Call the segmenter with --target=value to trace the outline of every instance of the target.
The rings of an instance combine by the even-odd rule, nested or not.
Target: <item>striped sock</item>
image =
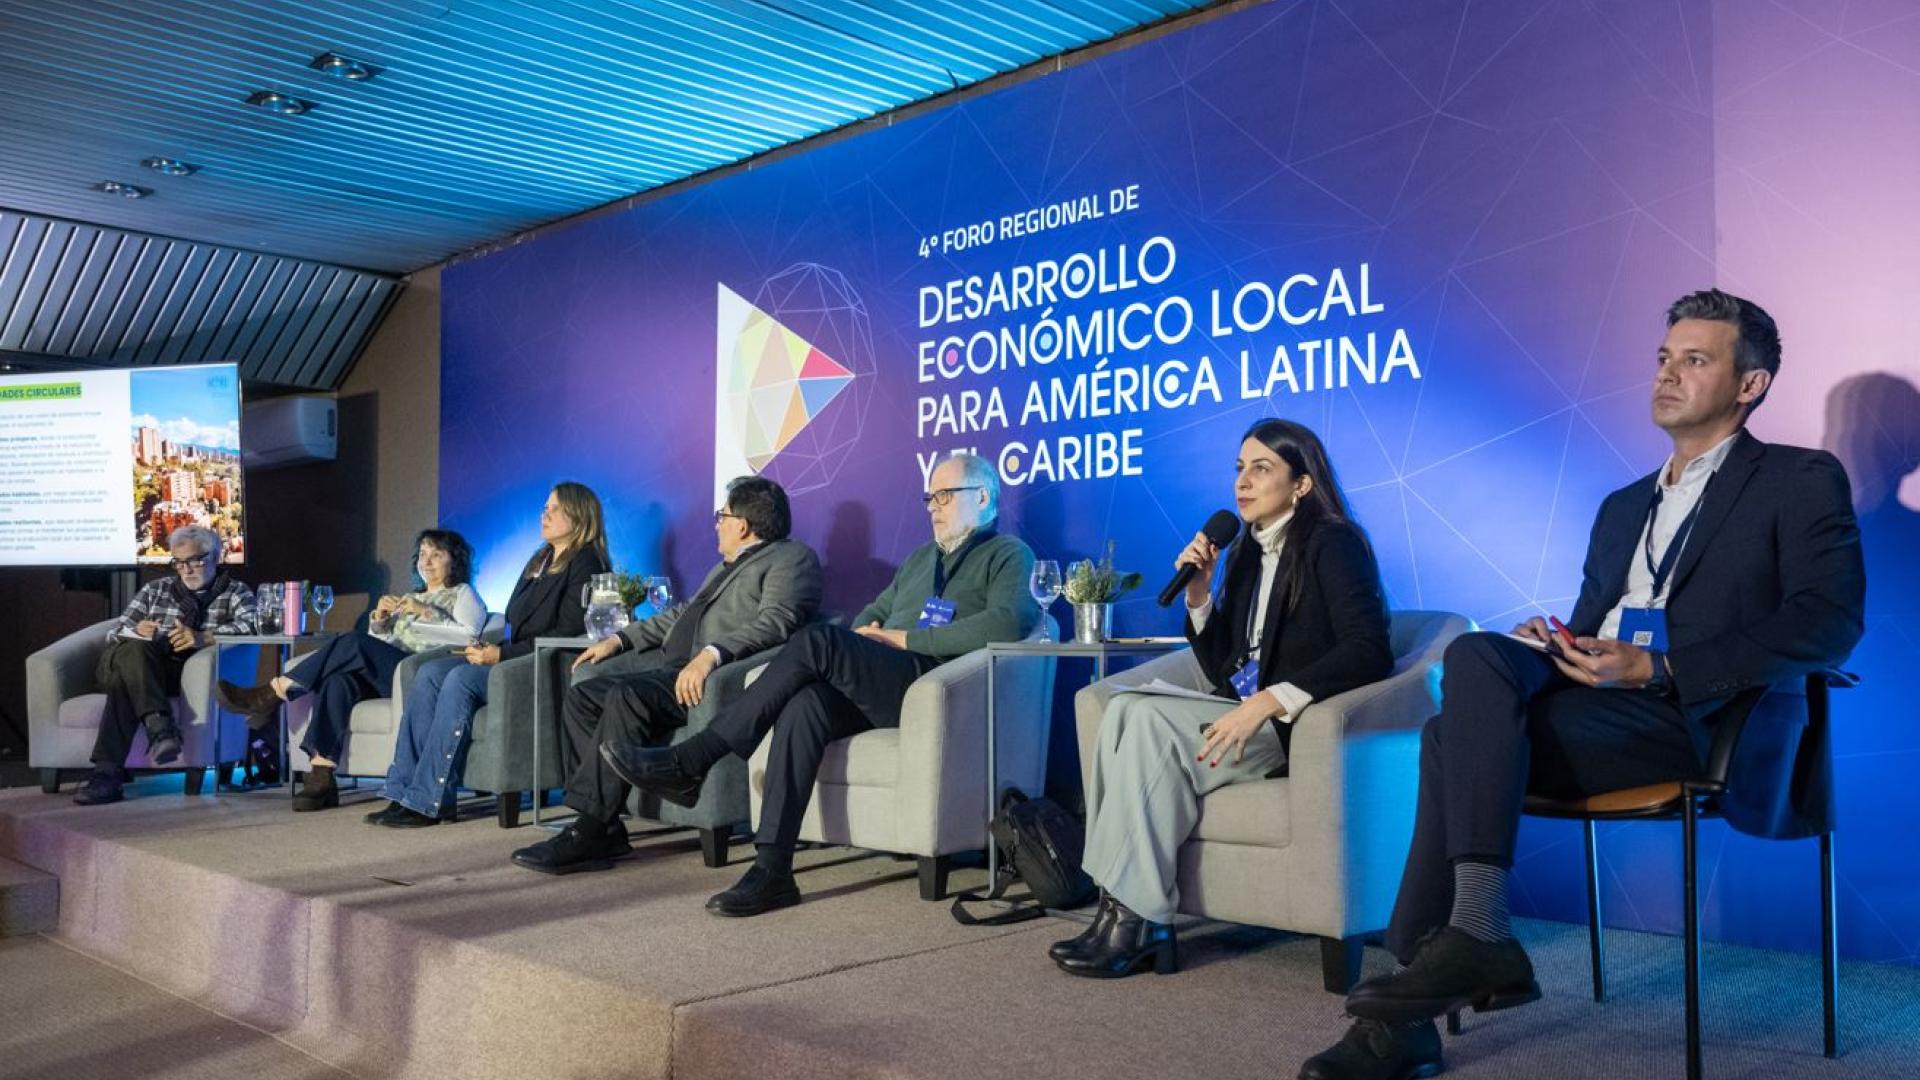
[[[1496,943],[1512,939],[1508,900],[1507,868],[1486,862],[1458,861],[1453,864],[1454,893],[1449,925],[1483,942]]]

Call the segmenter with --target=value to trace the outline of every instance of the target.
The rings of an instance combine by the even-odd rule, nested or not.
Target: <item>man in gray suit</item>
[[[562,757],[569,774],[565,801],[580,817],[552,839],[513,852],[513,862],[551,875],[603,868],[632,849],[619,815],[631,789],[595,751],[601,743],[615,738],[663,747],[703,697],[707,675],[723,664],[782,644],[817,611],[821,596],[821,569],[815,553],[804,543],[788,539],[790,516],[787,495],[777,482],[747,476],[729,484],[726,507],[713,515],[721,561],[687,603],[632,624],[581,653],[574,666],[595,664],[625,651],[638,650],[640,670],[582,681],[570,690],[565,702],[566,737]]]

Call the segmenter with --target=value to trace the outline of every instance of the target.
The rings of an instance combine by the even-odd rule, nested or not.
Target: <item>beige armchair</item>
[[[836,742],[828,748],[800,831],[802,840],[917,856],[921,898],[934,901],[945,896],[950,855],[984,848],[987,842],[986,753],[986,652],[977,651],[944,663],[912,683],[903,702],[899,728],[873,730]],[[995,663],[996,737],[996,778],[999,784],[1037,795],[1044,785],[1055,664],[1052,658],[1003,658]],[[771,732],[748,762],[748,783],[753,821],[760,818]]]
[[[30,765],[39,770],[43,792],[57,793],[65,771],[92,769],[90,758],[107,700],[95,681],[95,668],[118,621],[110,619],[80,629],[31,654],[26,661]],[[214,648],[201,648],[188,659],[182,674],[182,692],[172,702],[184,745],[178,762],[159,771],[184,771],[186,793],[197,794],[202,790],[205,768],[215,766],[213,716],[221,719],[220,754],[228,763],[243,759],[248,740],[244,718],[217,708],[212,699]],[[249,683],[258,664],[258,646],[238,645],[220,649],[221,677]],[[145,739],[137,737],[125,766],[129,769],[151,769]]]
[[[1472,627],[1468,619],[1448,612],[1402,611],[1391,616],[1391,645],[1397,661],[1389,678],[1310,705],[1295,722],[1288,778],[1238,783],[1204,797],[1197,829],[1180,851],[1178,882],[1181,913],[1322,937],[1323,980],[1328,991],[1345,994],[1359,974],[1362,936],[1386,927],[1411,838],[1417,785],[1420,731],[1437,709],[1439,664],[1448,642]],[[1102,717],[1114,692],[1160,679],[1199,690],[1206,684],[1190,650],[1157,658],[1079,691],[1074,702],[1084,778],[1090,780]]]

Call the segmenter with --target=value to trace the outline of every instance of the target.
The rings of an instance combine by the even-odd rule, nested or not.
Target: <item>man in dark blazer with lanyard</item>
[[[853,630],[817,624],[798,633],[751,686],[704,731],[669,749],[644,747],[630,739],[603,743],[601,753],[613,768],[636,787],[683,806],[693,806],[709,768],[729,753],[748,759],[770,730],[772,738],[753,865],[736,885],[712,897],[706,907],[717,916],[744,917],[798,904],[801,898],[792,873],[792,855],[820,764],[830,742],[876,728],[899,726],[901,702],[912,683],[937,665],[993,642],[1023,640],[1041,616],[1028,590],[1034,555],[1020,539],[995,532],[999,483],[992,464],[974,455],[958,453],[933,469],[925,496],[934,539],[909,555],[885,590],[855,617]]]
[[[665,745],[703,697],[707,678],[719,665],[782,645],[817,613],[822,593],[822,572],[817,556],[806,544],[788,538],[792,521],[787,495],[779,484],[761,477],[743,477],[728,485],[726,505],[714,514],[716,541],[721,559],[687,603],[633,623],[581,653],[574,669],[633,651],[641,670],[583,680],[571,688],[563,706],[566,725],[562,759],[568,771],[565,802],[580,815],[552,839],[513,852],[514,863],[550,875],[604,868],[631,849],[619,815],[631,790],[596,751],[608,739],[630,739],[645,745]]]
[[[1357,1019],[1344,1040],[1303,1064],[1303,1080],[1383,1080],[1432,1075],[1441,1069],[1440,1041],[1433,1019],[1469,1004],[1483,1010],[1525,1004],[1540,996],[1529,959],[1509,930],[1507,883],[1524,796],[1530,792],[1568,798],[1701,776],[1718,712],[1743,689],[1793,684],[1811,672],[1842,662],[1863,633],[1865,570],[1847,476],[1826,452],[1762,443],[1743,429],[1779,369],[1780,339],[1772,317],[1752,302],[1710,289],[1684,297],[1670,307],[1653,386],[1652,419],[1672,438],[1672,454],[1662,468],[1606,498],[1593,526],[1578,600],[1568,627],[1572,645],[1537,616],[1508,634],[1476,633],[1457,638],[1445,655],[1442,711],[1424,728],[1415,829],[1386,943],[1404,967],[1354,988],[1346,1008]]]

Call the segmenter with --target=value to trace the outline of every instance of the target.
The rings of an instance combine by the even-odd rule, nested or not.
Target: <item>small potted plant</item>
[[[1122,595],[1141,584],[1142,576],[1136,572],[1119,572],[1113,566],[1114,542],[1109,540],[1104,554],[1098,562],[1083,559],[1069,566],[1063,593],[1074,609],[1075,633],[1074,639],[1077,643],[1096,644],[1110,637],[1112,605]]]
[[[616,572],[616,586],[620,594],[622,605],[638,619],[637,609],[648,599],[648,588],[645,576],[624,570]]]

